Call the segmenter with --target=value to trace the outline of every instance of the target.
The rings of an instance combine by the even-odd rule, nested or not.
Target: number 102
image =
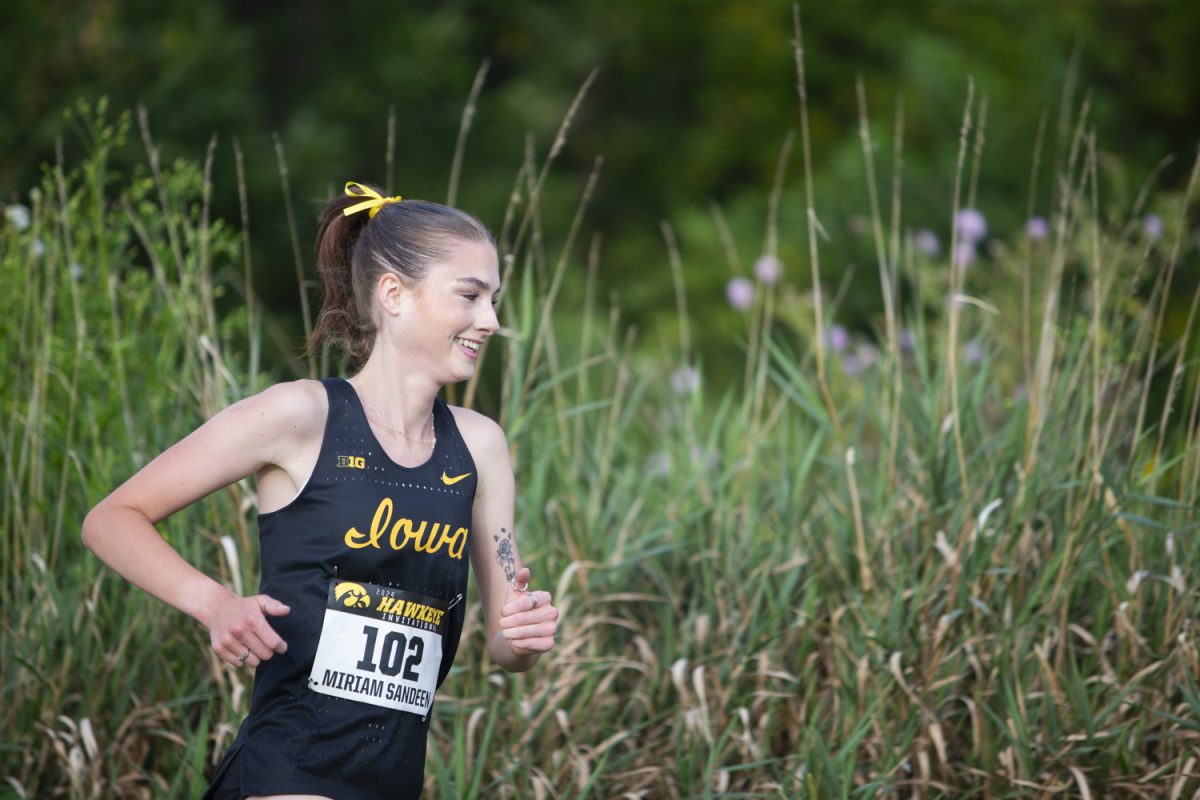
[[[389,631],[383,638],[381,649],[376,660],[376,646],[379,630],[372,626],[366,624],[363,628],[366,639],[363,657],[357,664],[358,669],[370,672],[378,671],[388,676],[395,676],[402,673],[403,680],[416,682],[420,679],[415,668],[421,663],[425,643],[419,635],[409,638],[397,631]]]

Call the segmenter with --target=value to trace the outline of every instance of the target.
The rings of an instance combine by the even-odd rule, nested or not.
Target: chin
[[[460,383],[470,379],[475,373],[474,366],[464,369],[456,370],[445,378],[442,384],[447,385]]]

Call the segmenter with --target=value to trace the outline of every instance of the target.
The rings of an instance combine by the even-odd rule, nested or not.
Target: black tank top
[[[320,456],[308,482],[295,499],[281,510],[259,515],[261,591],[291,606],[288,616],[268,618],[289,649],[260,665],[256,671],[251,708],[210,789],[210,796],[291,793],[323,794],[340,800],[418,798],[422,787],[428,724],[434,690],[444,679],[455,656],[463,623],[468,571],[468,539],[477,480],[476,467],[446,403],[436,398],[433,406],[436,446],[428,463],[411,469],[395,464],[385,453],[371,431],[355,389],[343,379],[325,379],[329,410]]]

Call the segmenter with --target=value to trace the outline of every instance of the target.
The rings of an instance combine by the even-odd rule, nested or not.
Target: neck
[[[405,436],[417,439],[428,437],[431,431],[432,406],[440,385],[411,370],[406,370],[397,355],[376,349],[361,370],[349,380],[369,412],[382,423]]]

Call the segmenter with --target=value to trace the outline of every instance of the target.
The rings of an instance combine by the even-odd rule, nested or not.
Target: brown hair
[[[330,201],[322,213],[316,240],[316,261],[323,289],[322,307],[308,343],[309,353],[314,352],[327,341],[340,347],[348,355],[348,368],[354,370],[362,366],[372,352],[376,331],[371,292],[383,271],[391,271],[411,281],[422,280],[433,262],[449,257],[456,243],[477,241],[494,244],[494,239],[483,224],[467,213],[438,203],[408,199],[383,205],[372,219],[366,210],[345,217],[342,210],[361,201],[362,197],[340,196]]]

